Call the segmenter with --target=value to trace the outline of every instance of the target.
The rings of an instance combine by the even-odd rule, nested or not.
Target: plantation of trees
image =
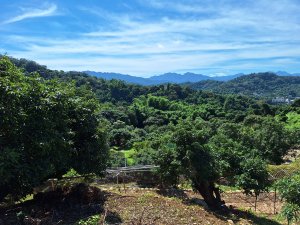
[[[129,84],[116,80],[107,81],[78,72],[67,72],[50,70],[34,62],[23,59],[19,60],[3,56],[0,61],[0,198],[1,202],[9,196],[17,200],[32,192],[33,188],[41,184],[49,178],[59,178],[72,168],[80,174],[88,174],[93,173],[101,176],[107,167],[124,166],[124,150],[131,151],[131,164],[151,164],[160,166],[157,172],[162,187],[176,187],[180,176],[184,176],[200,194],[211,209],[224,209],[224,202],[221,198],[217,182],[222,178],[226,178],[231,185],[256,196],[269,189],[271,184],[268,178],[268,164],[280,165],[289,149],[300,144],[300,129],[299,122],[300,112],[299,101],[291,105],[272,106],[261,100],[256,100],[246,96],[227,94],[217,94],[210,92],[193,90],[186,86],[171,84],[155,86],[142,86]],[[299,215],[299,190],[300,184],[299,173],[292,177],[284,179],[277,184],[282,197],[287,202],[284,211],[287,218],[291,221]]]

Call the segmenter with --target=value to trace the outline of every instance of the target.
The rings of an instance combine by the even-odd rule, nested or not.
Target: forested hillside
[[[0,173],[2,180],[0,186],[2,200],[8,194],[19,197],[23,196],[49,177],[59,177],[72,168],[81,174],[93,172],[99,174],[108,166],[123,166],[125,156],[130,164],[154,164],[160,166],[157,172],[160,184],[165,187],[177,186],[180,174],[190,180],[193,186],[203,197],[206,203],[212,208],[220,208],[223,203],[215,183],[222,177],[226,177],[231,184],[256,195],[268,188],[267,164],[280,164],[283,157],[292,146],[299,144],[300,136],[299,125],[290,122],[300,117],[299,100],[288,106],[273,106],[246,96],[229,94],[224,95],[203,91],[197,91],[185,86],[170,84],[149,87],[127,84],[118,80],[108,81],[77,72],[67,72],[50,70],[31,61],[12,59],[13,63],[5,56],[0,60],[1,122],[0,132],[2,153],[0,159],[1,166]],[[255,79],[251,84],[260,83],[261,75],[250,75]],[[17,183],[14,177],[22,177]],[[247,76],[239,79],[247,81]],[[275,78],[270,73],[268,78]],[[110,150],[107,155],[107,146]]]
[[[256,74],[245,75],[226,82],[214,81],[204,81],[188,84],[192,89],[201,90],[206,90],[211,91],[222,94],[239,94],[248,96],[263,97],[267,98],[281,96],[288,96],[290,95],[294,97],[300,96],[300,77],[296,76],[279,76],[275,74],[271,73],[258,73]]]

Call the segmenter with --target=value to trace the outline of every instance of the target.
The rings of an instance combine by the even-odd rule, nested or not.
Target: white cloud
[[[140,75],[145,75],[176,71],[199,71],[213,74],[236,70],[243,72],[248,69],[271,68],[271,66],[286,67],[297,64],[300,53],[300,5],[292,0],[272,1],[263,0],[255,1],[246,1],[247,5],[224,4],[225,1],[213,7],[199,4],[204,1],[189,1],[183,9],[179,2],[168,3],[170,9],[184,13],[189,12],[186,16],[148,18],[135,15],[118,14],[98,9],[79,8],[84,12],[98,16],[105,20],[100,29],[96,29],[83,33],[74,33],[74,36],[66,38],[57,36],[55,39],[30,35],[26,36],[6,36],[5,41],[13,43],[19,49],[8,53],[14,56],[32,59],[56,69],[110,71]],[[211,16],[205,17],[194,15],[190,16],[189,13],[203,13],[203,10],[211,12]],[[155,5],[156,8],[163,9],[163,5]],[[156,3],[163,4],[163,0]],[[96,23],[92,27],[98,27]]]
[[[23,8],[22,11],[25,11],[22,14],[18,15],[7,20],[2,23],[4,24],[8,24],[21,21],[26,19],[40,17],[45,17],[54,15],[57,9],[57,6],[53,4],[49,6],[44,8]]]
[[[156,0],[144,1],[140,0],[140,2],[142,5],[146,5],[145,4],[151,7],[153,7],[157,9],[165,9],[178,12],[179,13],[204,13],[211,12],[215,11],[214,6],[205,4],[200,4],[196,2],[191,4],[191,1],[190,4],[186,2],[185,3],[173,1],[160,1]]]

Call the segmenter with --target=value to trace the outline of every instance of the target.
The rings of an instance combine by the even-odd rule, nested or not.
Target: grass
[[[219,189],[223,192],[229,192],[240,191],[240,188],[238,187],[223,185],[219,185]]]
[[[30,195],[26,195],[24,198],[20,199],[20,202],[24,202],[30,200],[34,199],[33,198],[33,194],[28,194]]]
[[[25,202],[33,199],[33,194],[29,194],[24,197],[13,203],[16,203],[14,204],[24,203]]]
[[[300,172],[300,159],[298,159],[293,162],[289,164],[273,165],[269,165],[268,167],[268,171],[274,178],[279,179],[297,172]]]
[[[151,198],[155,197],[155,193],[150,192],[146,193],[140,194],[142,195],[138,197],[137,201],[142,204],[145,203],[149,202],[151,199]]]
[[[79,220],[76,224],[77,225],[96,225],[100,224],[101,215],[95,215],[88,217],[89,218]]]
[[[118,147],[114,147],[110,149],[111,158],[113,162],[113,166],[111,167],[115,167],[124,166],[124,161],[126,158],[126,166],[131,166],[135,165],[135,156],[136,152],[134,148],[126,150],[122,150],[117,148]]]
[[[134,156],[136,152],[134,148],[127,150],[121,150],[120,153],[121,151],[124,155],[126,159],[128,167],[129,166],[131,166],[135,164]]]

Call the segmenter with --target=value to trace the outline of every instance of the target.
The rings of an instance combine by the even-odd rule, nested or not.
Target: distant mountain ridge
[[[289,73],[285,71],[277,71],[276,74],[280,76],[300,76],[300,73]]]
[[[218,76],[214,77],[201,74],[197,74],[189,72],[183,73],[185,74],[173,73],[167,73],[159,75],[152,76],[148,78],[139,77],[130,75],[110,72],[104,72],[86,71],[82,71],[85,73],[89,75],[98,77],[99,78],[108,79],[106,80],[116,79],[131,83],[143,85],[154,85],[166,83],[177,83],[175,84],[192,82],[192,83],[206,80],[227,81],[243,75],[245,75],[241,73],[233,75],[223,76]]]
[[[280,76],[274,73],[268,72],[264,73],[258,73],[240,76],[234,79],[224,82],[212,80],[202,81],[194,83],[185,84],[193,89],[210,91],[221,94],[238,94],[250,96],[263,97],[283,97],[285,96],[300,97],[300,75],[286,75]]]
[[[102,78],[108,80],[115,79],[124,81],[130,83],[138,84],[143,85],[153,85],[161,83],[159,82],[151,81],[146,78],[138,77],[125,74],[116,73],[106,72],[85,71],[84,71],[83,72],[91,76],[94,76],[98,78]]]
[[[160,75],[153,76],[149,78],[148,79],[156,81],[166,82],[175,83],[195,82],[199,82],[198,81],[211,79],[211,77],[205,75],[186,72],[188,73],[183,74],[183,75],[176,73],[167,73]]]
[[[178,84],[183,83],[193,83],[210,80],[215,81],[229,81],[234,79],[246,75],[242,73],[232,75],[218,76],[212,77],[214,76],[209,76],[201,74],[197,74],[189,72],[183,74],[175,73],[167,73],[159,75],[152,76],[148,78],[133,76],[125,74],[106,72],[84,71],[83,72],[89,75],[94,76],[108,80],[115,79],[121,80],[130,83],[138,84],[143,85],[154,85],[166,83],[174,83]],[[273,73],[280,76],[300,76],[300,73],[295,73],[291,74],[284,71],[280,71]]]
[[[65,72],[47,69],[47,67],[30,60],[22,59],[17,59],[10,56],[10,60],[18,67],[25,71],[25,74],[29,74],[33,72],[37,72],[43,77],[47,79],[56,78],[61,78],[67,74],[69,78],[81,76],[92,80],[97,79],[92,77],[93,76],[99,77],[99,83],[103,78],[108,80],[113,79],[118,79],[124,82],[147,85],[166,83],[185,82],[181,85],[187,86],[193,89],[210,91],[222,94],[238,94],[265,98],[282,97],[289,96],[296,97],[300,97],[300,74],[296,73],[290,74],[283,71],[279,71],[275,73],[270,72],[260,73],[255,73],[247,75],[242,74],[238,74],[230,76],[218,77],[211,77],[199,74],[187,73],[183,75],[174,73],[169,73],[148,78],[144,78],[115,73],[100,73],[89,71],[86,73],[73,71]],[[196,80],[200,78],[200,82],[188,82]],[[133,88],[136,85],[132,85]]]

